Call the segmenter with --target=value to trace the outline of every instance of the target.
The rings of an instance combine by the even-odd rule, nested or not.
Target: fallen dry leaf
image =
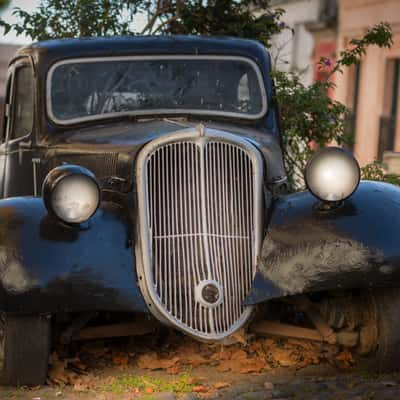
[[[336,360],[341,361],[342,363],[342,365],[340,367],[348,368],[352,366],[354,362],[354,360],[352,354],[347,350],[345,350],[341,352],[336,356]]]
[[[180,341],[178,348],[176,349],[176,353],[178,357],[184,358],[200,352],[200,343],[196,342],[192,340],[188,341],[189,340],[185,340],[181,342]]]
[[[231,357],[231,360],[239,360],[246,359],[247,357],[247,353],[243,350],[240,349],[233,353]]]
[[[181,359],[178,357],[174,357],[170,359],[160,359],[159,361],[161,369],[167,369],[172,367]]]
[[[268,381],[264,382],[264,388],[267,390],[273,390],[274,388],[274,384],[271,382]]]
[[[261,372],[266,365],[265,359],[260,359],[254,358],[256,359],[247,358],[247,353],[244,359],[242,355],[237,359],[228,360],[221,362],[217,367],[218,372],[226,372],[231,371],[235,373],[244,373],[257,372]]]
[[[266,355],[264,348],[261,342],[259,341],[254,341],[250,346],[250,350],[252,353],[256,353],[258,357],[263,357],[263,359]]]
[[[203,377],[198,377],[196,378],[192,377],[188,377],[186,381],[187,384],[189,385],[200,384],[202,380],[207,379]]]
[[[184,360],[187,364],[195,368],[201,365],[208,364],[209,362],[209,360],[199,354],[191,354],[193,355],[189,355],[186,360]]]
[[[113,354],[112,359],[113,364],[116,365],[122,365],[124,366],[128,365],[129,361],[129,357],[127,354],[123,353],[115,353],[117,354]]]
[[[303,362],[305,365],[303,366],[310,365],[316,365],[320,364],[321,361],[320,356],[317,351],[308,351],[304,353],[304,358]]]
[[[227,372],[231,370],[231,367],[230,362],[223,362],[225,363],[221,363],[217,366],[217,370],[220,372]]]
[[[263,343],[266,348],[271,349],[276,348],[277,346],[277,345],[276,341],[270,338],[268,338],[264,340],[264,343]]]
[[[243,374],[250,373],[254,372],[257,373],[261,372],[264,368],[266,364],[265,360],[259,359],[248,359],[246,360],[245,360],[239,371],[239,372]]]
[[[351,353],[347,350],[344,350],[338,355],[336,357],[337,360],[347,362],[353,362],[353,358]]]
[[[219,354],[219,359],[222,360],[230,360],[232,356],[232,352],[231,350],[227,350],[225,351],[221,351]]]
[[[155,370],[160,369],[164,369],[166,370],[171,368],[179,362],[180,358],[176,357],[169,358],[159,359],[157,353],[153,352],[149,354],[144,354],[138,357],[137,362],[139,368],[146,369]]]
[[[73,384],[73,389],[76,391],[86,391],[91,387],[88,384],[81,379],[77,379]]]
[[[315,349],[315,345],[311,342],[306,340],[296,339],[290,338],[287,340],[287,344],[288,346],[299,347],[303,349],[308,351],[312,351]]]
[[[226,388],[230,386],[231,386],[231,384],[227,382],[217,382],[213,385],[214,387],[214,388],[218,390]]]
[[[297,364],[297,360],[293,356],[293,350],[291,349],[281,349],[275,348],[271,353],[271,355],[275,362],[277,362],[280,366],[287,367],[293,366]]]
[[[141,355],[137,358],[137,363],[139,367],[139,368],[146,369],[154,370],[156,369],[160,369],[160,364],[159,362],[157,353],[153,352]]]
[[[168,374],[175,375],[179,373],[180,372],[180,368],[179,365],[176,364],[171,367],[167,368],[166,371]]]
[[[247,345],[248,339],[248,334],[247,334],[245,329],[241,329],[233,333],[232,336],[236,341],[245,346]]]
[[[203,385],[197,385],[199,386],[195,386],[192,388],[192,392],[197,393],[205,393],[209,391],[208,387]]]

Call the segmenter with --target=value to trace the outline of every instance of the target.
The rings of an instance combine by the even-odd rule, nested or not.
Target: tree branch
[[[172,10],[170,4],[166,7],[161,7],[162,0],[158,0],[157,3],[156,9],[154,13],[149,20],[146,25],[141,32],[141,34],[145,34],[146,32],[150,34],[154,33],[159,29],[157,28],[153,33],[152,30],[158,18],[165,13],[170,10]]]
[[[178,16],[173,16],[162,22],[152,33],[153,34],[157,33],[158,32],[166,25],[173,21],[177,20],[178,18]]]

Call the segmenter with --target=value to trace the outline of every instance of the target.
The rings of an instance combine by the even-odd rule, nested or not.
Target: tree
[[[270,9],[270,0],[243,0],[239,1],[227,0],[189,1],[175,0],[177,1],[152,2],[152,7],[148,8],[149,16],[149,21],[142,33],[155,33],[193,35],[216,35],[235,36],[260,40],[268,48],[271,37],[283,29],[280,19],[283,14],[283,9]]]
[[[0,0],[0,13],[9,6],[10,2],[10,0]]]
[[[13,9],[13,15],[17,16],[20,21],[14,24],[10,24],[0,19],[0,24],[4,29],[6,34],[13,29],[17,35],[24,34],[29,37],[34,41],[46,40],[56,38],[66,38],[100,36],[123,35],[132,34],[132,17],[138,12],[139,6],[144,2],[135,0],[41,0],[36,11],[32,13],[28,13],[22,9],[17,7]]]
[[[255,39],[269,47],[273,35],[290,28],[282,21],[284,10],[272,8],[269,0],[65,0],[41,0],[38,10],[31,15],[18,8],[13,11],[20,21],[15,24],[8,24],[0,20],[0,26],[4,26],[6,33],[13,29],[19,34],[23,33],[35,40],[64,37],[104,36],[124,34],[182,34],[227,35]],[[384,22],[370,29],[362,38],[351,40],[349,48],[340,53],[336,61],[320,59],[319,67],[327,70],[326,81],[315,83],[307,87],[302,84],[298,75],[279,72],[273,72],[276,86],[275,100],[280,106],[283,130],[284,158],[289,180],[289,186],[293,190],[303,184],[302,173],[306,162],[317,148],[325,146],[335,140],[339,144],[351,142],[352,138],[345,135],[346,107],[330,98],[328,92],[334,85],[331,78],[336,73],[342,73],[343,68],[359,63],[368,46],[390,47],[392,43],[392,34],[390,26]],[[132,22],[133,16],[138,14],[144,15],[147,21],[140,31]]]
[[[205,6],[202,1],[164,0],[151,1],[141,0],[41,0],[36,12],[29,13],[18,7],[14,8],[13,13],[20,21],[12,25],[0,20],[0,26],[4,27],[6,34],[13,29],[18,35],[23,33],[33,40],[41,40],[70,37],[80,37],[143,34],[154,34],[158,33],[175,34],[228,35],[251,38],[256,38],[268,46],[272,35],[281,31],[282,27],[278,22],[284,11],[280,9],[272,11],[269,7],[270,0],[245,0],[241,1],[223,0],[208,1]],[[140,13],[147,17],[147,23],[139,30],[132,24],[133,16]],[[252,13],[254,9],[264,10],[257,16]]]

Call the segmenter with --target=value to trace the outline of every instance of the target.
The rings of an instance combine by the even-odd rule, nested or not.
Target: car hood
[[[199,122],[180,120],[163,119],[149,121],[116,123],[85,128],[66,133],[57,144],[53,143],[49,147],[48,158],[69,154],[69,159],[64,159],[63,163],[67,162],[74,163],[73,155],[78,153],[83,161],[86,154],[87,157],[103,154],[114,154],[123,159],[134,161],[141,148],[149,142],[161,136],[197,127]],[[249,127],[218,123],[202,123],[205,129],[209,128],[237,135],[247,140],[260,149],[266,161],[267,181],[272,182],[284,179],[285,175],[280,144],[277,136],[262,130]]]

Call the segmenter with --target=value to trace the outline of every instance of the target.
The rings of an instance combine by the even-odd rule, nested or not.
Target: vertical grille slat
[[[145,271],[151,299],[166,318],[185,331],[203,338],[222,338],[244,323],[250,314],[243,302],[249,292],[255,269],[255,256],[259,250],[255,235],[260,226],[255,226],[257,209],[261,191],[262,162],[250,144],[245,145],[231,135],[227,141],[222,137],[197,137],[162,142],[144,155],[143,197],[139,197],[146,211],[148,228],[148,247],[143,250],[149,254],[149,262]],[[216,304],[205,302],[202,290],[210,282],[219,288]]]

